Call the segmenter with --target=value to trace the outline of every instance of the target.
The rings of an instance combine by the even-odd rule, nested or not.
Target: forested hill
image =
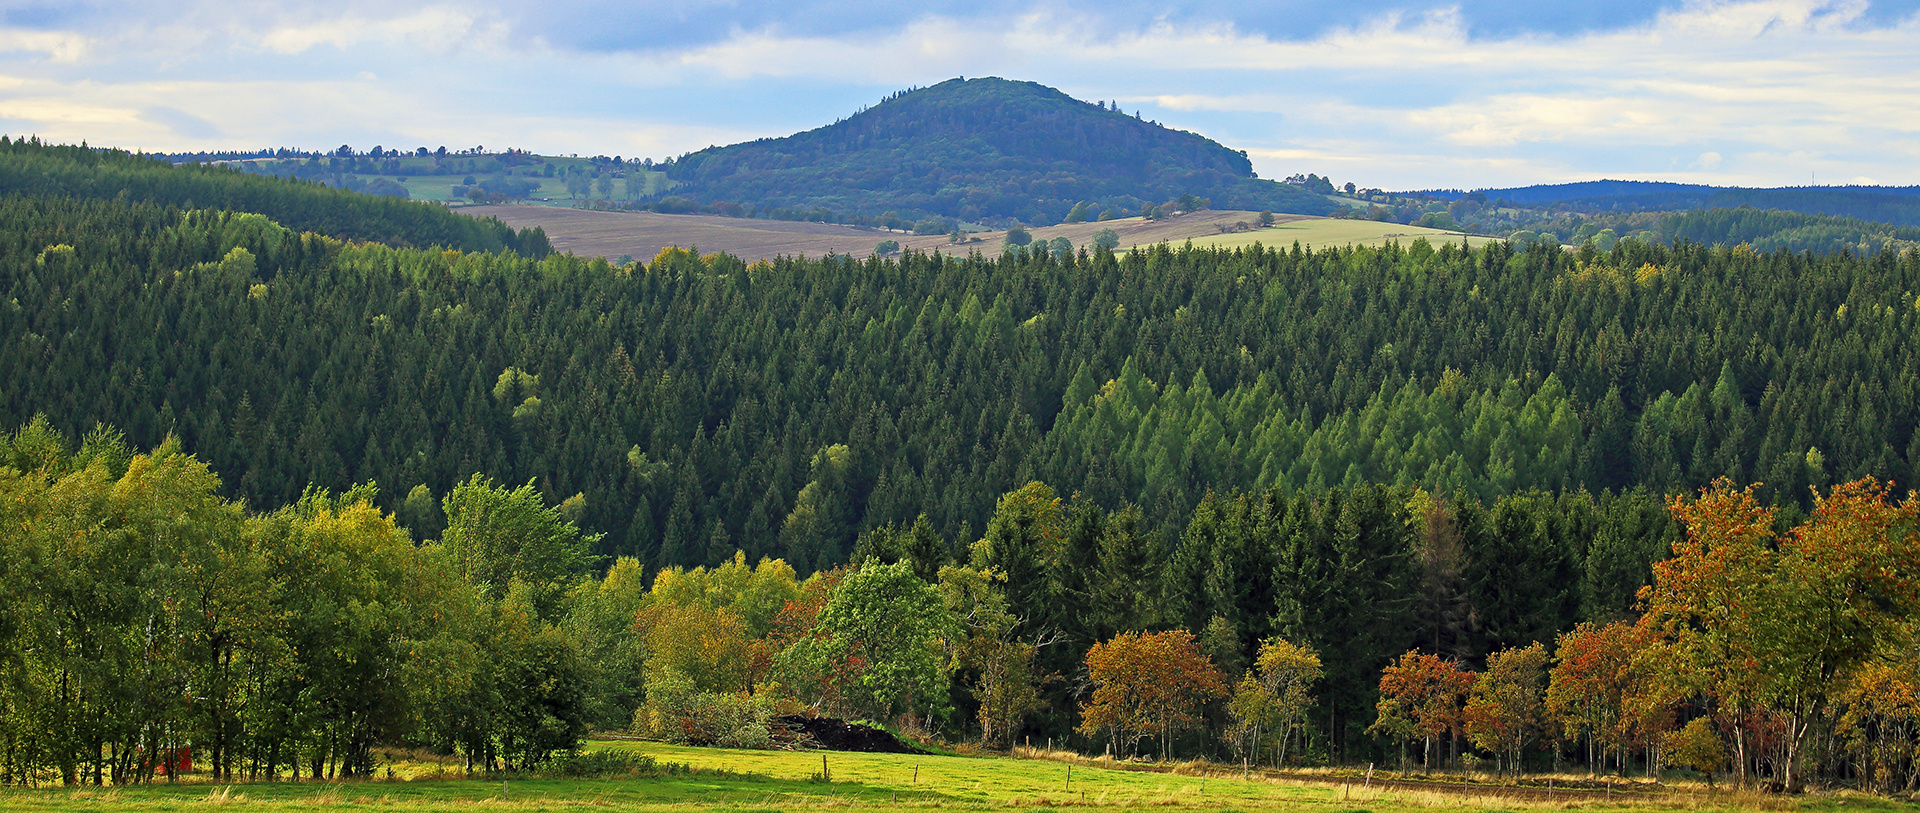
[[[0,195],[138,201],[187,209],[202,208],[262,214],[295,231],[309,231],[341,239],[417,247],[441,246],[471,251],[513,250],[538,257],[551,251],[546,237],[538,227],[517,232],[497,220],[465,217],[440,206],[352,192],[304,181],[243,173],[228,168],[193,164],[174,166],[154,158],[116,150],[44,144],[37,140],[0,137]]]
[[[1746,245],[1763,254],[1778,251],[1828,253],[1850,252],[1864,257],[1886,252],[1894,254],[1920,248],[1920,227],[1905,227],[1850,218],[1746,207],[1723,209],[1705,209],[1676,212],[1640,212],[1591,215],[1568,214],[1530,224],[1531,228],[1509,232],[1509,241],[1521,246],[1543,240],[1556,246],[1566,240],[1578,245],[1592,240],[1602,250],[1620,236],[1645,242],[1668,244],[1684,241],[1709,245]]]
[[[1594,214],[1645,211],[1675,211],[1745,207],[1841,217],[1908,227],[1920,226],[1920,186],[1893,187],[1873,186],[1746,188],[1673,183],[1605,180],[1599,181],[1481,190],[1473,194],[1506,204]],[[1424,193],[1445,199],[1459,199],[1465,193],[1438,191]]]
[[[979,221],[1016,219],[1038,225],[1058,223],[1083,200],[1096,212],[1112,209],[1124,215],[1189,194],[1210,199],[1214,207],[1312,214],[1331,212],[1331,202],[1298,187],[1254,178],[1247,156],[1194,133],[1169,129],[1106,105],[1079,101],[1040,84],[994,78],[953,79],[928,88],[904,92],[832,125],[790,136],[698,151],[666,165],[669,176],[682,184],[672,194],[708,202],[721,201],[803,209],[821,206],[845,214],[877,215],[890,210],[909,217],[932,215]]]
[[[257,216],[178,211],[158,204],[12,197],[0,202],[0,426],[43,414],[74,436],[106,421],[148,446],[171,434],[231,478],[228,489],[260,506],[293,503],[310,484],[338,490],[376,479],[394,506],[412,489],[438,494],[474,472],[538,486],[556,501],[580,493],[579,521],[606,536],[598,553],[635,553],[656,564],[712,562],[734,550],[783,555],[803,571],[845,560],[859,531],[926,515],[945,538],[967,540],[982,529],[998,495],[1034,478],[1110,507],[1133,502],[1171,540],[1209,489],[1302,492],[1370,483],[1416,486],[1488,502],[1529,488],[1688,490],[1721,476],[1766,483],[1766,499],[1797,503],[1811,486],[1868,474],[1910,483],[1918,473],[1920,255],[1817,256],[1620,240],[1612,252],[1442,247],[1245,252],[1177,251],[953,258],[910,255],[896,262],[838,257],[753,264],[668,251],[646,266],[344,244],[284,229]]]
[[[1732,209],[1706,209],[1657,216],[1650,234],[1651,238],[1663,241],[1688,240],[1701,243],[1749,244],[1762,253],[1777,250],[1826,252],[1849,251],[1863,255],[1885,251],[1898,252],[1920,247],[1920,226],[1896,226],[1857,219],[1743,207]]]

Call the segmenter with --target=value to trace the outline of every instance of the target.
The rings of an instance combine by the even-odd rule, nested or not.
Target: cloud
[[[220,136],[220,130],[214,124],[196,116],[171,107],[159,106],[146,109],[139,114],[140,119],[162,126],[181,136],[196,140],[214,139]]]
[[[1718,180],[1730,183],[1795,183],[1810,166],[1764,167],[1759,161],[1698,162],[1701,141],[1722,142],[1751,154],[1784,154],[1858,174],[1912,173],[1915,136],[1920,134],[1920,48],[1920,26],[1913,15],[1873,25],[1862,2],[1813,0],[1757,0],[1750,2],[1702,2],[1664,10],[1637,24],[1565,35],[1526,32],[1498,38],[1476,37],[1460,8],[1388,13],[1305,40],[1276,38],[1226,22],[1184,24],[1161,20],[1112,37],[1083,36],[1096,27],[1065,11],[1034,12],[995,27],[953,20],[927,20],[886,37],[864,37],[859,42],[784,38],[768,32],[743,33],[721,45],[688,48],[677,55],[679,65],[711,67],[738,81],[767,76],[852,80],[906,74],[928,67],[913,44],[931,38],[951,46],[932,64],[945,73],[1026,75],[1144,107],[1177,126],[1213,135],[1240,134],[1238,145],[1260,156],[1309,139],[1362,146],[1385,140],[1404,154],[1445,156],[1460,172],[1431,165],[1421,174],[1471,185],[1467,168],[1515,167],[1514,182],[1575,179],[1604,175],[1737,171]],[[1296,170],[1265,160],[1258,165],[1268,176]],[[1889,147],[1904,155],[1890,162],[1882,156]]]
[[[419,46],[436,53],[443,53],[474,35],[480,21],[472,14],[448,6],[433,6],[399,16],[381,19],[361,16],[345,16],[329,19],[282,22],[264,33],[259,40],[266,49],[281,54],[298,54],[316,47],[326,46],[343,50],[368,43],[389,46]]]
[[[38,54],[53,62],[60,63],[76,63],[88,54],[90,44],[88,38],[78,34],[56,31],[40,31],[15,28],[0,28],[0,54]]]
[[[323,7],[219,4],[204,0],[159,0],[139,6],[35,7],[0,18],[0,116],[45,135],[160,150],[272,145],[507,144],[552,152],[662,155],[824,125],[891,91],[966,74],[1032,79],[1089,100],[1114,99],[1150,118],[1248,150],[1262,176],[1335,171],[1366,186],[1464,187],[1625,176],[1764,185],[1860,177],[1920,183],[1920,23],[1915,0],[1869,4],[1853,0],[1642,0],[1621,4],[1500,0],[1401,0],[1340,6],[1297,0],[1223,6],[1192,1],[940,0],[927,4],[642,0],[340,1]]]

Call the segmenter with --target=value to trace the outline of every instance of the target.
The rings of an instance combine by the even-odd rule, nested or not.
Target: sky
[[[895,91],[968,75],[1036,81],[1246,150],[1262,178],[1310,172],[1382,189],[1485,188],[1611,178],[1754,186],[1825,184],[1920,185],[1920,0],[1744,0],[1676,2],[1568,0],[1157,2],[1130,0],[782,0],[554,0],[258,2],[179,0],[0,0],[0,133],[147,151],[420,146],[654,158],[827,125]]]

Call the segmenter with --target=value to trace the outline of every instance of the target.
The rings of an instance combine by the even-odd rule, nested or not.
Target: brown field
[[[644,212],[604,212],[536,205],[465,206],[457,210],[470,215],[495,217],[516,228],[542,226],[556,249],[586,256],[650,258],[668,246],[696,248],[703,253],[721,251],[749,260],[788,256],[818,257],[831,252],[865,258],[881,240],[896,240],[906,249],[964,254],[970,251],[998,254],[1005,233],[999,231],[973,233],[968,243],[952,244],[946,235],[918,236],[872,228],[798,222],[732,218],[709,215],[668,215]],[[1089,245],[1095,232],[1110,227],[1119,235],[1121,249],[1165,242],[1175,243],[1221,234],[1220,226],[1256,222],[1257,213],[1240,211],[1205,211],[1154,221],[1132,218],[1029,229],[1037,241],[1065,237],[1077,247]],[[1320,219],[1298,215],[1276,215],[1276,222],[1283,224]],[[1272,244],[1292,244],[1294,236],[1276,236]]]

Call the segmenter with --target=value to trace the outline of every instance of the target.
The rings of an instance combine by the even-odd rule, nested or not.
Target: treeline
[[[1854,218],[1742,207],[1711,209],[1668,215],[1658,219],[1654,238],[1667,241],[1684,240],[1706,243],[1749,244],[1761,252],[1779,251],[1832,253],[1844,251],[1862,255],[1910,250],[1920,246],[1920,225],[1897,226]]]
[[[1866,256],[1887,252],[1896,254],[1920,247],[1920,229],[1839,217],[1742,207],[1671,213],[1568,215],[1533,224],[1530,229],[1510,235],[1509,240],[1525,243],[1542,237],[1556,244],[1582,245],[1593,238],[1603,251],[1611,248],[1613,236],[1626,236],[1648,242],[1672,244],[1678,240],[1704,244],[1746,245],[1762,253],[1782,252],[1848,253]],[[1455,203],[1455,209],[1471,209],[1471,201]]]
[[[315,232],[340,239],[425,248],[436,246],[483,252],[508,250],[539,257],[552,250],[543,231],[537,228],[516,231],[492,218],[482,220],[458,215],[442,207],[238,171],[224,167],[195,164],[172,166],[153,158],[120,151],[44,144],[36,139],[11,140],[0,135],[0,195],[151,203],[182,208],[218,209],[261,214],[297,230]]]
[[[506,489],[476,477],[452,491],[444,505],[452,520],[441,543],[418,545],[388,515],[370,507],[371,483],[340,495],[312,489],[294,503],[258,514],[218,495],[219,478],[171,441],[139,455],[112,429],[96,428],[77,444],[35,421],[0,443],[0,660],[0,784],[121,784],[149,781],[188,762],[220,779],[369,777],[376,771],[375,745],[405,742],[458,750],[480,771],[537,769],[557,751],[576,749],[602,692],[584,649],[593,633],[561,627],[582,617],[561,612],[593,598],[569,595],[589,565],[588,538],[529,489]],[[630,617],[608,622],[617,631]]]
[[[968,538],[983,528],[996,495],[1036,478],[1111,508],[1130,500],[1170,539],[1208,491],[1416,485],[1486,501],[1525,488],[1676,492],[1725,476],[1764,483],[1766,501],[1803,505],[1808,487],[1864,476],[1911,482],[1920,453],[1915,431],[1919,255],[1820,256],[1622,242],[1613,252],[1439,248],[1137,252],[855,261],[845,256],[758,264],[669,250],[642,267],[568,257],[401,250],[297,234],[259,216],[177,211],[153,204],[10,197],[0,202],[1,419],[19,422],[42,410],[65,432],[111,422],[148,447],[170,434],[231,478],[224,493],[257,505],[292,504],[310,484],[338,492],[369,479],[391,485],[381,505],[394,510],[416,486],[427,501],[474,473],[539,487],[551,499],[582,495],[582,525],[605,535],[595,552],[637,555],[653,567],[717,563],[735,551],[784,557],[803,573],[845,562],[859,532],[925,515],[944,538]]]
[[[1861,186],[1753,188],[1728,188],[1661,182],[1599,181],[1517,188],[1480,190],[1466,194],[1457,190],[1433,190],[1408,194],[1454,201],[1471,199],[1495,204],[1474,218],[1478,221],[1499,220],[1502,214],[1533,222],[1569,215],[1596,216],[1629,213],[1685,212],[1690,210],[1751,208],[1857,220],[1900,227],[1920,227],[1920,187]],[[1511,206],[1524,210],[1514,214]]]
[[[1729,770],[1745,788],[1757,777],[1778,792],[1838,780],[1883,791],[1912,791],[1920,782],[1915,733],[1920,711],[1913,701],[1920,682],[1913,640],[1920,603],[1920,496],[1898,501],[1890,486],[1868,479],[1839,486],[1817,498],[1811,516],[1795,525],[1723,479],[1694,499],[1676,496],[1668,507],[1687,532],[1639,595],[1639,616],[1603,624],[1583,623],[1558,635],[1550,648],[1543,637],[1490,654],[1478,674],[1458,662],[1415,649],[1382,672],[1374,733],[1400,741],[1404,767],[1407,745],[1418,741],[1423,762],[1480,759],[1462,752],[1462,738],[1508,772],[1522,771],[1545,749],[1557,764],[1567,745],[1583,751],[1589,766],[1625,769],[1637,757],[1650,777],[1667,767],[1689,768],[1707,775]]]
[[[1920,591],[1920,505],[1868,480],[1832,489],[1802,522],[1720,482],[1695,498],[1527,491],[1489,505],[1403,486],[1208,495],[1169,554],[1134,505],[1110,511],[1034,482],[999,497],[980,539],[945,539],[923,518],[862,533],[852,563],[801,578],[780,559],[647,571],[635,558],[596,563],[574,499],[550,508],[532,487],[507,488],[476,474],[438,503],[446,524],[436,537],[409,533],[399,516],[375,509],[371,482],[338,494],[312,488],[288,507],[254,511],[218,496],[219,478],[171,440],[142,455],[104,426],[73,442],[37,419],[0,444],[0,693],[0,780],[11,784],[152,782],[187,747],[201,766],[223,780],[370,776],[376,745],[424,746],[463,756],[472,771],[534,770],[600,728],[695,744],[772,747],[776,716],[808,711],[892,722],[913,733],[1007,747],[1023,736],[1049,736],[1087,753],[1230,756],[1282,765],[1370,762],[1415,743],[1426,766],[1492,761],[1510,773],[1582,758],[1595,769],[1676,766],[1798,785],[1810,778],[1898,790],[1917,778],[1912,633]]]
[[[1730,208],[1747,207],[1782,210],[1890,224],[1909,228],[1920,227],[1920,197],[1915,197],[1912,188],[1897,190],[1843,188],[1733,189],[1719,190],[1706,198],[1703,208]]]
[[[1611,622],[1632,613],[1634,595],[1679,534],[1657,495],[1641,490],[1621,494],[1527,491],[1490,503],[1435,495],[1422,489],[1365,484],[1344,488],[1207,495],[1185,519],[1183,533],[1164,542],[1148,529],[1159,523],[1145,509],[1128,504],[1108,512],[1083,497],[1061,500],[1045,485],[1033,483],[1001,497],[980,542],[960,554],[1003,575],[1006,598],[1022,615],[1013,632],[1032,641],[1053,640],[1033,658],[1034,675],[1059,674],[1066,680],[1045,686],[1028,724],[1036,731],[1063,738],[1087,725],[1079,711],[1088,690],[1083,664],[1091,647],[1125,633],[1176,629],[1190,632],[1209,661],[1236,679],[1257,662],[1263,643],[1277,636],[1317,652],[1326,670],[1316,681],[1316,708],[1302,755],[1340,762],[1378,753],[1369,737],[1381,668],[1410,647],[1472,664],[1503,648],[1544,640],[1583,621]],[[918,571],[933,572],[921,530],[900,527],[863,535],[855,559],[913,560]],[[1182,734],[1177,744],[1221,756],[1227,751],[1221,709],[1215,707],[1198,732]]]

